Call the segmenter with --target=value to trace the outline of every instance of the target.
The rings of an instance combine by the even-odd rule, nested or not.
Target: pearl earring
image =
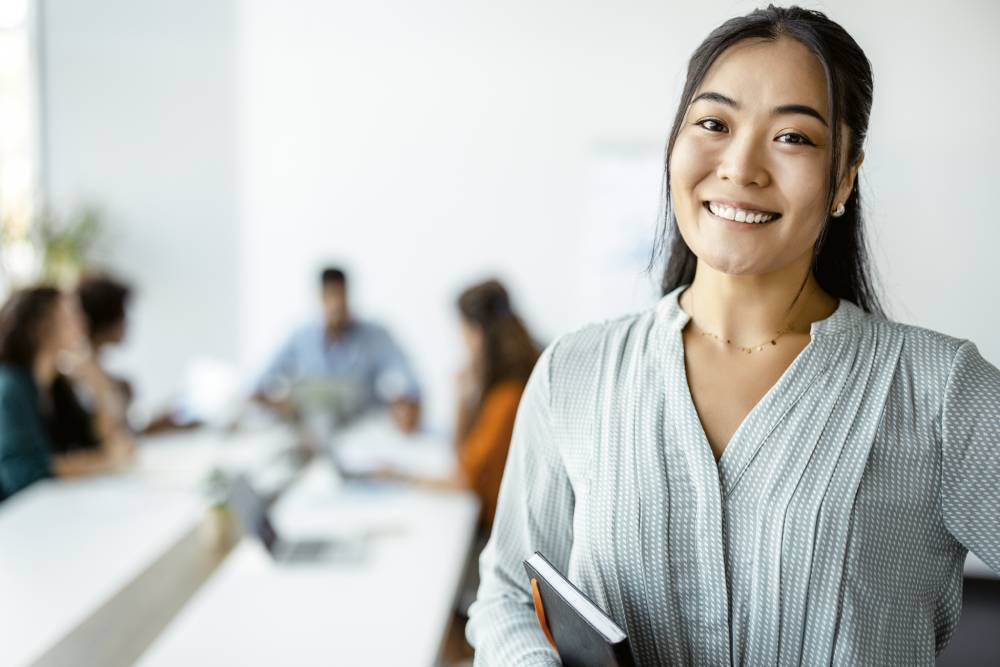
[[[840,217],[844,214],[846,209],[844,203],[840,203],[837,207],[832,213],[832,217]]]

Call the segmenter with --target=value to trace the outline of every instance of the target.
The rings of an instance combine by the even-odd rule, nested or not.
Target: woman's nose
[[[717,176],[722,180],[726,180],[740,186],[751,186],[766,187],[770,180],[758,142],[749,135],[731,140],[723,153],[722,158],[717,170]]]

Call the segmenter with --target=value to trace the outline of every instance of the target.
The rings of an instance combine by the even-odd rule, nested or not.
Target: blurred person
[[[479,528],[475,547],[471,550],[457,601],[456,613],[445,641],[444,653],[451,661],[471,657],[471,650],[462,635],[468,610],[474,599],[479,584],[478,557],[488,539],[496,509],[499,491],[521,395],[540,353],[540,349],[512,308],[507,290],[498,280],[488,280],[463,290],[457,302],[466,354],[465,366],[456,374],[456,405],[455,441],[458,467],[455,477],[442,479],[416,478],[416,483],[439,488],[466,488],[476,494],[480,504]]]
[[[475,493],[480,502],[479,532],[484,536],[489,533],[496,507],[498,493],[521,395],[541,351],[512,307],[507,290],[498,280],[488,280],[465,289],[456,302],[467,359],[455,379],[457,401],[454,434],[454,443],[458,466],[454,476],[446,478],[407,476],[389,469],[380,472],[382,477],[404,479],[428,486],[442,488],[468,489]]]
[[[122,343],[126,332],[126,311],[131,292],[128,286],[107,276],[93,275],[82,278],[76,290],[76,296],[82,313],[86,336],[77,355],[70,359],[72,370],[70,375],[59,373],[51,388],[52,410],[47,423],[54,453],[99,447],[101,443],[117,440],[132,440],[127,421],[127,408],[133,394],[129,383],[108,373],[100,361],[106,348]]]
[[[457,303],[467,355],[466,365],[456,376],[457,404],[455,434],[460,476],[458,481],[476,494],[481,504],[480,524],[484,533],[488,533],[495,512],[498,493],[521,394],[540,353],[539,349],[522,322],[512,309],[508,293],[504,286],[496,280],[489,280],[466,289],[460,296]]]
[[[301,417],[302,399],[294,393],[295,387],[318,387],[325,381],[340,382],[346,387],[356,388],[357,396],[351,396],[351,414],[337,416],[346,417],[375,408],[388,408],[396,425],[404,432],[413,432],[418,428],[420,416],[420,394],[418,384],[406,356],[387,331],[379,325],[355,318],[350,308],[345,271],[330,267],[323,270],[320,277],[322,319],[302,326],[291,335],[277,353],[255,385],[253,399],[286,417]]]
[[[59,374],[59,364],[68,356],[79,356],[84,345],[81,320],[76,300],[52,287],[43,286],[20,290],[14,293],[0,310],[0,501],[39,480],[53,476],[64,477],[112,471],[127,460],[131,448],[116,440],[107,441],[98,449],[55,454],[45,425],[52,411],[52,387]]]

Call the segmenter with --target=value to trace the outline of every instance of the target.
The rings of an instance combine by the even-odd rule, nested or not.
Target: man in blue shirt
[[[386,330],[378,325],[353,318],[349,309],[346,274],[338,268],[326,268],[321,275],[321,297],[323,320],[305,325],[294,332],[278,352],[256,384],[254,399],[286,415],[307,410],[310,403],[333,403],[338,418],[347,418],[373,408],[389,408],[398,427],[407,432],[415,430],[419,424],[420,396],[418,383],[405,355]]]

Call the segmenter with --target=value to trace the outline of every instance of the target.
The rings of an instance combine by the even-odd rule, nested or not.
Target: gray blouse
[[[960,612],[963,563],[968,549],[1000,573],[1000,370],[984,360],[973,343],[873,316],[844,299],[829,318],[811,324],[811,341],[742,422],[717,464],[695,410],[687,384],[681,331],[690,318],[677,302],[681,287],[667,295],[651,310],[566,335],[546,349],[522,398],[491,538],[480,560],[482,581],[467,630],[479,666],[504,667],[560,664],[538,627],[521,561],[538,549],[627,630],[638,665],[931,665],[954,631]]]

